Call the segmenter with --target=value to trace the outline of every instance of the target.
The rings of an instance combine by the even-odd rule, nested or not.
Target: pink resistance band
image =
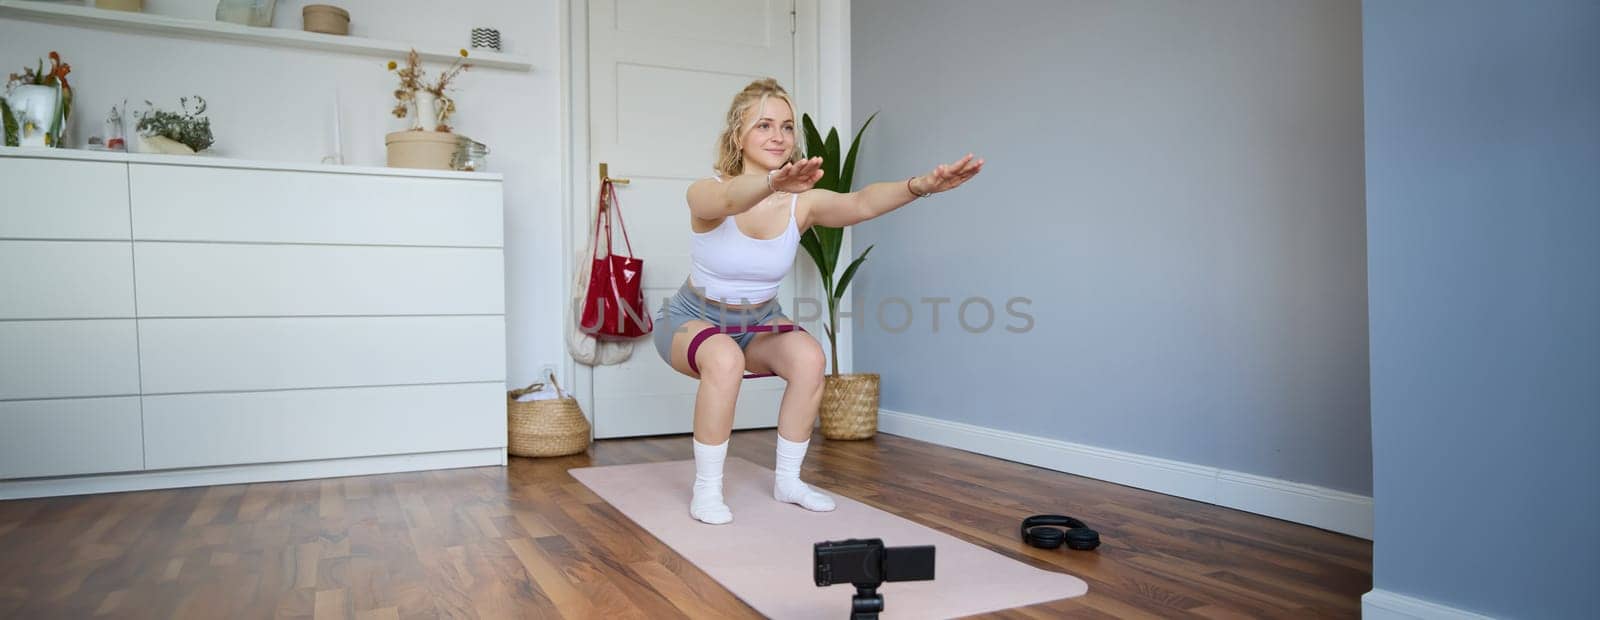
[[[807,331],[797,324],[780,324],[776,325],[734,326],[723,327],[711,326],[703,329],[693,337],[687,351],[687,359],[689,367],[698,377],[700,373],[696,360],[696,354],[698,349],[705,340],[719,333],[731,335],[746,333],[761,333],[774,332],[781,333],[795,331]],[[769,377],[776,376],[776,373],[746,373],[743,378],[748,379]]]

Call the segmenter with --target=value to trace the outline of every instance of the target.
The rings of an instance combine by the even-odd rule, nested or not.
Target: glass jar
[[[217,21],[228,22],[257,27],[271,27],[276,0],[219,0],[215,15]]]
[[[454,170],[472,172],[485,170],[487,163],[486,158],[489,152],[486,145],[461,135],[458,141],[457,148],[452,158],[451,166]]]

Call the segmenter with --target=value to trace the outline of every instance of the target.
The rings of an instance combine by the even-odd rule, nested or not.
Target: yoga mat
[[[877,591],[885,600],[884,619],[958,617],[1084,595],[1088,584],[1072,575],[1041,570],[903,518],[811,485],[835,498],[836,511],[818,513],[775,500],[772,495],[773,472],[748,461],[729,456],[724,467],[724,499],[735,517],[731,523],[715,526],[696,521],[687,513],[695,473],[693,460],[571,469],[570,474],[644,529],[690,561],[763,615],[773,618],[848,618],[855,587],[847,583],[817,588],[813,575],[813,543],[858,538],[880,538],[886,546],[936,545],[935,581],[885,582]]]

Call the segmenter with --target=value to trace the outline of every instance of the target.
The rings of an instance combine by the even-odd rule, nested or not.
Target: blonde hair
[[[765,78],[751,83],[735,96],[727,114],[725,127],[717,143],[717,159],[714,168],[719,174],[732,177],[742,174],[744,163],[742,147],[742,140],[754,123],[754,119],[745,119],[747,110],[761,110],[768,98],[778,98],[788,104],[798,129],[798,111],[787,92],[775,79]],[[798,162],[801,158],[797,130],[795,143],[791,145],[788,162]]]

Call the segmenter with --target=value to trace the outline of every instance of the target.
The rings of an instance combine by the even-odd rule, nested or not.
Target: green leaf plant
[[[844,229],[812,224],[801,238],[801,245],[811,257],[821,277],[828,304],[828,321],[825,327],[831,349],[832,375],[839,375],[838,349],[839,305],[853,277],[872,249],[871,245],[850,263],[835,283],[834,275],[839,261]],[[808,113],[802,116],[806,142],[806,157],[822,157],[823,178],[813,187],[841,193],[850,193],[861,137],[877,114],[870,116],[856,134],[845,157],[840,160],[840,142],[837,129],[831,129],[824,140]]]

